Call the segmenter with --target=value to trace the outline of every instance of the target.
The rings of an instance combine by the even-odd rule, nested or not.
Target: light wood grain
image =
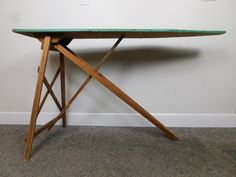
[[[45,74],[46,67],[48,55],[49,50],[51,42],[51,38],[50,36],[46,36],[44,39],[42,56],[41,60],[40,67],[38,75],[38,79],[37,81],[36,88],[33,105],[30,121],[29,126],[27,130],[27,137],[24,151],[24,155],[23,159],[26,161],[29,160],[32,148],[33,139],[34,135],[37,117],[38,112],[39,108],[39,104],[42,90],[44,76]]]

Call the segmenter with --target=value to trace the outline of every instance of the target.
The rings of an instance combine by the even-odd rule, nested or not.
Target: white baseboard
[[[168,127],[236,127],[236,114],[198,114],[194,113],[182,114],[177,114],[159,113],[161,114],[154,113],[153,116],[154,116],[165,125]],[[139,114],[131,113],[68,113],[68,125],[94,126],[121,126],[144,127],[152,127],[153,125],[143,118]],[[29,124],[30,112],[0,112],[0,124]],[[58,114],[54,113],[41,113],[37,121],[37,124],[40,125],[44,124],[50,120]],[[57,123],[61,125],[61,122]]]

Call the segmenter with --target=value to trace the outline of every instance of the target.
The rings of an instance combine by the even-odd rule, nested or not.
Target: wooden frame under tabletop
[[[94,30],[78,29],[60,30],[56,29],[52,30],[46,29],[41,30],[39,29],[13,29],[14,32],[36,38],[41,42],[42,54],[40,65],[38,69],[38,76],[32,110],[29,125],[26,132],[24,142],[25,142],[24,157],[23,155],[25,161],[29,160],[31,153],[34,138],[45,130],[50,130],[56,123],[58,121],[62,119],[62,123],[63,127],[66,127],[66,111],[92,78],[109,90],[132,108],[157,127],[169,138],[173,140],[178,140],[177,136],[136,102],[125,93],[121,89],[99,72],[100,67],[104,64],[119,44],[124,38],[142,38],[165,37],[180,37],[195,36],[216,35],[226,33],[223,31],[211,31],[177,30],[163,30],[155,29],[157,30],[135,29],[100,29]],[[94,68],[82,58],[69,49],[67,46],[73,39],[80,39],[89,38],[117,38],[117,40],[113,46],[107,52],[101,60],[99,64]],[[89,75],[73,96],[66,103],[65,92],[65,58],[69,60]],[[50,94],[59,110],[59,114],[50,121],[36,130],[36,124],[38,116],[49,94]],[[49,82],[45,75],[49,51],[51,50],[60,52],[59,53],[60,64],[51,82]],[[58,100],[53,90],[53,85],[60,74],[61,92],[61,100]],[[47,86],[45,95],[41,99],[43,85]]]

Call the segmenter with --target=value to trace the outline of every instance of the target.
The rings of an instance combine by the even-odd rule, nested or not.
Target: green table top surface
[[[65,28],[57,29],[59,28],[43,29],[45,28],[39,29],[22,29],[18,28],[20,29],[13,29],[12,31],[16,33],[22,34],[28,36],[37,38],[41,36],[48,35],[60,36],[72,38],[116,38],[122,35],[123,34],[125,34],[125,38],[151,38],[172,37],[184,37],[199,36],[203,36],[218,35],[226,33],[226,31],[220,30],[198,30],[176,29],[101,29],[96,28],[92,29],[74,28]]]

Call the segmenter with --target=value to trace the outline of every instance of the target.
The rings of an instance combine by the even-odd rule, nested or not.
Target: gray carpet
[[[65,129],[58,127],[53,128],[50,132],[43,133],[34,141],[33,152],[30,161],[26,163],[22,162],[23,142],[23,137],[26,126],[12,126],[0,125],[0,177],[72,177],[76,176],[81,177],[191,177],[232,177],[236,176],[236,129],[195,129],[177,128],[173,129],[182,141],[175,142],[168,139],[156,128],[93,127],[69,127]]]

